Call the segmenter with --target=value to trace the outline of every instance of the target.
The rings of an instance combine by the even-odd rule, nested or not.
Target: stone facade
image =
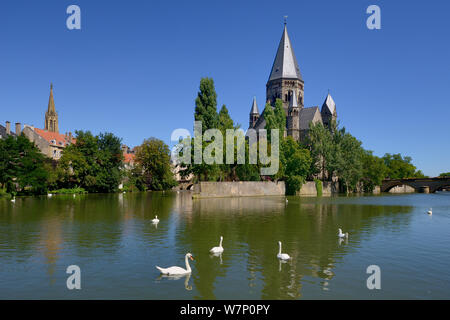
[[[239,182],[200,182],[194,185],[194,198],[199,198],[233,197],[258,196],[285,196],[285,184],[283,181],[275,182],[257,182],[241,181]]]
[[[339,193],[339,183],[336,181],[323,181],[322,184],[322,196],[331,196]],[[297,193],[297,195],[302,196],[317,196],[317,192],[316,185],[314,181],[307,181],[302,185],[301,189]]]
[[[308,133],[310,123],[322,123],[328,126],[333,122],[337,120],[336,106],[330,94],[327,95],[321,109],[314,107],[304,108],[304,83],[296,57],[285,25],[269,78],[266,85],[266,101],[274,108],[277,99],[281,99],[286,115],[286,134],[293,137],[296,141],[300,141],[304,140]],[[250,113],[249,128],[257,130],[265,129],[264,112],[260,115],[256,104],[256,97],[252,104],[252,108]]]

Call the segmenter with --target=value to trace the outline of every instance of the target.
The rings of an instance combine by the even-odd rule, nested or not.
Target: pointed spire
[[[253,100],[252,106],[250,114],[258,114],[259,116],[259,112],[256,101],[256,97],[254,97]]]
[[[286,21],[285,23],[283,33],[280,41],[275,59],[272,68],[271,73],[268,81],[281,78],[293,79],[297,79],[302,80],[301,73],[288,35],[287,30]]]
[[[298,106],[296,91],[294,89],[293,94],[290,101],[289,108],[297,108]]]
[[[322,106],[322,112],[324,112],[324,110],[328,109],[328,111],[332,114],[335,112],[336,106],[334,101],[330,94],[328,93],[326,98]]]
[[[50,93],[48,107],[48,113],[56,113],[54,100],[53,95],[53,85],[51,82],[50,89]]]

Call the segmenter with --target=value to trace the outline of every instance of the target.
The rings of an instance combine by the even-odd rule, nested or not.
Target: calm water
[[[240,198],[192,200],[189,192],[181,193],[149,193],[77,196],[60,196],[36,198],[17,198],[15,205],[8,200],[0,200],[0,299],[52,299],[56,298],[71,299],[336,299],[450,299],[450,193],[370,196],[365,197],[303,198],[290,197],[288,205],[283,198]],[[190,251],[196,259],[192,264],[192,276],[175,280],[161,277],[155,266],[184,266],[184,254]],[[373,264],[381,267],[381,290],[368,290],[366,268]],[[66,268],[75,264],[81,268],[81,290],[68,290]],[[294,257],[291,261],[281,265],[277,259],[278,240],[283,241],[283,251]],[[218,245],[220,235],[224,236],[224,254],[220,257],[209,256],[209,248]],[[339,227],[350,233],[349,241],[339,241],[336,234]],[[150,221],[156,213],[161,222],[155,227]],[[425,213],[431,206],[434,212],[431,217]]]

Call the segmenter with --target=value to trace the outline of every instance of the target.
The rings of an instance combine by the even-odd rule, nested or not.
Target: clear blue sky
[[[119,1],[65,0],[41,1],[1,0],[0,7],[0,121],[18,122],[43,127],[48,100],[50,82],[54,82],[54,94],[61,132],[83,129],[96,133],[108,131],[122,137],[124,143],[134,147],[152,135],[170,143],[170,133],[177,128],[192,129],[194,105],[200,77],[214,77],[219,105],[226,104],[233,119],[247,129],[252,98],[256,95],[260,111],[264,106],[266,84],[282,32],[284,15],[288,15],[288,30],[305,82],[305,106],[321,106],[329,88],[336,102],[340,122],[368,148],[381,156],[386,152],[412,156],[415,165],[431,176],[450,170],[450,42],[449,1],[382,1],[378,0],[326,1]],[[66,8],[72,4],[81,6],[82,28],[79,32],[66,29]],[[367,30],[365,9],[373,3],[381,7],[382,30]]]

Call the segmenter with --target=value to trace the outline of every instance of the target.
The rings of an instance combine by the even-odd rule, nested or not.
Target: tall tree
[[[277,127],[280,131],[279,132],[279,137],[284,137],[284,133],[286,128],[286,114],[283,107],[283,103],[281,99],[276,99],[274,111],[274,114],[276,119]]]
[[[200,89],[197,96],[195,103],[196,104],[194,117],[196,121],[202,121],[202,135],[207,129],[218,128],[217,102],[217,96],[214,85],[214,82],[212,78],[202,78],[200,82]]]
[[[331,132],[321,123],[310,123],[309,132],[306,141],[307,146],[310,149],[311,155],[313,159],[311,171],[312,174],[318,174],[322,173],[323,180],[326,177],[331,178],[333,172],[329,172],[330,166],[332,165],[333,139]]]

